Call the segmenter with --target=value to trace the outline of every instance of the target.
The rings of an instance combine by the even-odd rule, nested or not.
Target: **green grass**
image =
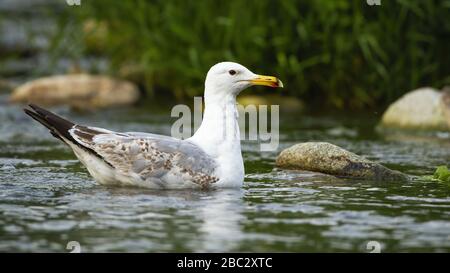
[[[181,98],[202,94],[204,77],[210,66],[219,61],[228,60],[242,63],[256,72],[279,76],[286,85],[283,94],[296,96],[307,101],[317,102],[325,106],[358,108],[383,106],[410,90],[422,86],[432,86],[438,88],[450,83],[450,60],[448,49],[450,42],[450,0],[382,0],[382,6],[368,6],[364,0],[250,0],[246,1],[234,0],[221,1],[203,0],[190,1],[180,0],[161,0],[153,1],[133,0],[121,1],[97,0],[83,2],[80,8],[67,10],[80,28],[87,22],[95,22],[90,29],[75,37],[83,39],[84,45],[82,54],[105,55],[111,62],[111,73],[131,79],[141,85],[150,96],[165,94]]]

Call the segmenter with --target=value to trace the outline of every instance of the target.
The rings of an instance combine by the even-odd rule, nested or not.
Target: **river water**
[[[169,252],[182,251],[195,252],[234,251],[315,252],[368,252],[367,245],[371,240],[380,246],[382,252],[446,252],[450,250],[450,186],[422,177],[433,173],[436,166],[450,162],[450,136],[445,132],[426,137],[382,136],[374,131],[378,116],[343,115],[323,115],[321,116],[280,113],[280,146],[277,152],[259,152],[259,142],[243,141],[243,153],[246,169],[245,183],[243,189],[204,191],[187,190],[179,191],[160,191],[132,188],[113,188],[97,185],[67,147],[52,138],[45,129],[24,115],[20,107],[7,104],[4,94],[0,98],[0,251],[37,252],[70,252],[66,248],[69,241],[78,241],[82,252]],[[274,163],[278,151],[295,143],[313,141],[328,141],[410,175],[411,182],[384,182],[348,180],[309,173],[277,170]],[[174,119],[170,119],[170,110],[155,113],[148,105],[135,108],[108,110],[82,114],[59,108],[53,110],[78,122],[123,131],[144,131],[169,135]]]

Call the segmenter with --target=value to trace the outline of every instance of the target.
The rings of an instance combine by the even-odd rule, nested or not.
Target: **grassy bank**
[[[287,0],[212,1],[204,0],[191,1],[175,0],[153,1],[119,1],[97,0],[93,1],[83,1],[80,7],[67,9],[69,21],[75,22],[80,30],[74,39],[82,39],[84,44],[81,54],[100,55],[106,56],[111,61],[111,73],[131,79],[143,86],[149,95],[167,94],[179,97],[184,97],[201,94],[205,73],[212,64],[224,60],[236,61],[246,65],[257,72],[278,75],[286,83],[285,94],[337,108],[348,107],[353,108],[374,107],[387,104],[407,91],[424,85],[439,88],[450,83],[450,58],[448,52],[450,41],[450,0],[411,1],[401,0],[382,1],[382,6],[370,6],[363,0],[307,0],[303,1]]]

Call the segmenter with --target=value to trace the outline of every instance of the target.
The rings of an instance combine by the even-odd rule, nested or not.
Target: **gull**
[[[242,187],[245,173],[241,151],[236,96],[243,90],[254,85],[259,85],[273,87],[283,87],[282,83],[277,77],[259,75],[255,74],[245,67],[239,64],[231,62],[221,62],[211,67],[207,74],[205,82],[204,98],[205,104],[203,120],[199,128],[192,137],[182,140],[168,136],[137,132],[116,132],[101,128],[76,124],[36,105],[30,103],[29,108],[24,109],[25,113],[49,129],[52,135],[67,144],[97,183],[104,185],[135,186],[155,189],[212,188],[223,188]]]

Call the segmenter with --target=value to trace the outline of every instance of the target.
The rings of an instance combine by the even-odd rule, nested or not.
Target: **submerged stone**
[[[276,165],[281,168],[288,169],[302,170],[325,173],[337,176],[369,180],[384,181],[407,181],[408,179],[406,175],[400,172],[391,170],[377,163],[371,161],[330,143],[322,142],[307,142],[294,145],[282,151],[276,159]]]

